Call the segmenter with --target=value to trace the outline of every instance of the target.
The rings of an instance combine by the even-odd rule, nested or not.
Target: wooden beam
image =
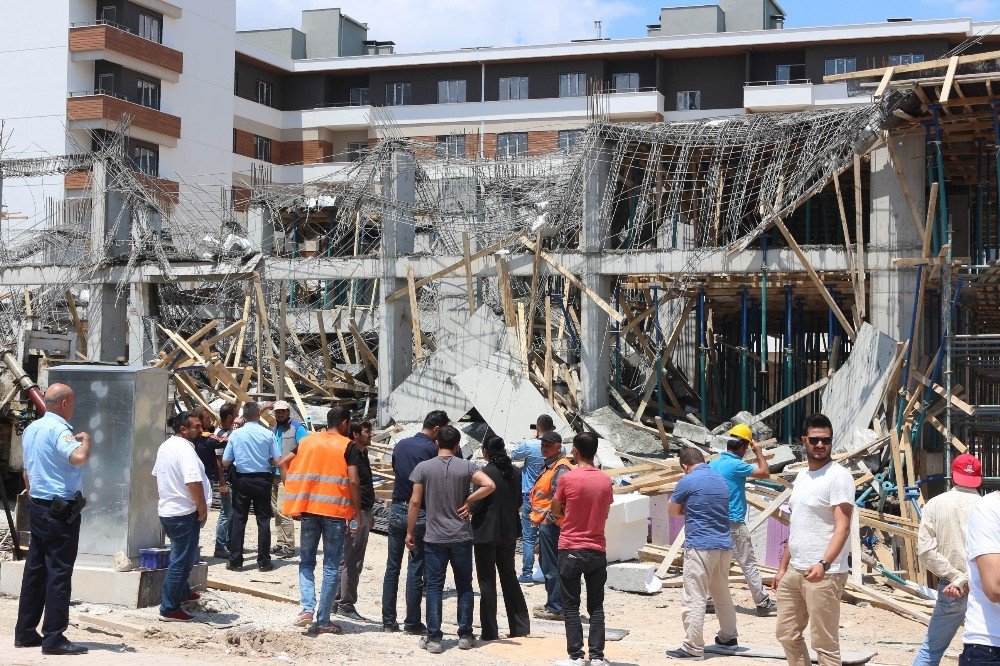
[[[76,303],[71,291],[68,289],[64,291],[68,309],[72,319],[73,325],[78,337],[78,345],[82,354],[85,358],[89,357],[86,337],[80,317],[77,308]]]
[[[836,194],[844,241],[847,256],[848,272],[851,278],[852,288],[855,298],[857,297],[857,282],[856,267],[849,229],[839,176],[835,175],[833,178],[835,193]]]
[[[470,315],[475,312],[475,286],[470,249],[470,243],[467,231],[462,231],[463,256],[465,271],[467,294],[467,298]]]
[[[539,257],[590,298],[602,309],[606,312],[615,320],[620,322],[625,320],[625,317],[599,295],[587,286],[579,279],[547,253],[543,251],[538,251]],[[519,241],[532,251],[536,251],[536,245],[527,239],[522,237]]]
[[[409,296],[409,300],[411,323],[413,334],[416,363],[418,367],[422,366],[423,360],[423,353],[422,336],[419,319],[419,313],[416,290],[414,284],[414,274],[412,265],[407,265],[407,288]]]
[[[925,386],[929,388],[943,398],[947,396],[945,389],[930,380],[918,371],[914,370],[910,372],[912,376]],[[964,412],[968,415],[974,415],[975,411],[973,407],[953,394],[951,400],[952,404]]]
[[[696,297],[690,295],[660,355],[662,362],[661,367],[665,367],[680,336],[688,317],[696,302]],[[643,390],[643,397],[636,412],[635,421],[639,422],[647,406],[658,377],[655,364]]]
[[[332,377],[332,364],[328,348],[328,341],[325,327],[323,310],[317,310],[316,313],[322,354],[325,372],[326,374],[325,379],[329,381]]]
[[[785,398],[779,402],[766,409],[751,419],[751,423],[758,423],[797,401],[802,398],[823,387],[829,382],[832,375],[827,375],[810,385]]]
[[[882,97],[892,78],[894,73],[895,67],[890,66],[886,70],[874,94],[875,98]]]
[[[881,78],[884,74],[886,67],[879,67],[871,69],[839,74],[824,76],[824,82],[826,83],[863,78]],[[946,66],[944,59],[894,66],[895,74],[900,74],[938,69]],[[1000,59],[1000,51],[991,51],[983,53],[957,56],[957,65],[973,64],[990,60]]]
[[[859,320],[864,320],[866,316],[866,303],[865,290],[866,274],[863,223],[863,201],[861,185],[861,155],[854,153],[854,188],[856,227],[855,232],[857,287],[855,304],[858,308]]]
[[[950,96],[955,76],[959,62],[959,56],[952,56],[949,62],[942,89],[939,101],[941,103],[946,103]]]

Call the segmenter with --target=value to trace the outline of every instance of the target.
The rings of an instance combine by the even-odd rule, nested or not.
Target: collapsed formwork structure
[[[382,111],[372,118],[380,137],[341,182],[274,185],[263,170],[250,175],[244,220],[229,197],[191,187],[168,193],[133,172],[120,152],[121,131],[99,151],[37,161],[0,161],[0,179],[87,172],[89,198],[52,204],[50,216],[0,246],[0,311],[10,332],[47,327],[76,334],[78,355],[91,361],[152,363],[172,370],[178,404],[212,406],[214,400],[292,398],[305,419],[333,404],[348,404],[386,424],[414,420],[431,408],[444,407],[454,417],[471,414],[508,439],[512,423],[549,410],[566,429],[608,429],[607,413],[632,436],[617,437],[612,454],[648,467],[622,487],[651,494],[666,492],[679,473],[674,462],[650,460],[685,445],[705,447],[734,419],[752,424],[761,439],[792,444],[802,415],[822,409],[831,413],[838,431],[838,456],[856,471],[863,526],[895,548],[878,554],[884,567],[921,577],[914,549],[918,505],[954,450],[976,452],[991,476],[1000,476],[996,301],[1000,201],[997,197],[1000,99],[992,95],[1000,54],[990,53],[845,75],[878,90],[876,104],[784,114],[759,114],[679,123],[613,124],[600,119],[601,96],[593,97],[594,121],[574,149],[545,157],[481,160],[441,155],[439,147],[403,139]],[[761,491],[766,512],[779,510],[782,483]],[[8,414],[29,409],[6,389]],[[665,573],[677,554],[676,544],[660,554]]]

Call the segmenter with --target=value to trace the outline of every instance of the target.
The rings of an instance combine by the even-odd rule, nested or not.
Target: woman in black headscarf
[[[515,570],[515,553],[521,525],[520,512],[522,499],[520,470],[514,467],[500,437],[489,436],[483,448],[483,453],[488,463],[483,471],[495,482],[496,490],[473,507],[472,516],[474,555],[480,594],[480,606],[481,640],[495,640],[499,638],[497,623],[497,574],[499,578],[510,629],[509,637],[527,636],[530,631],[529,613]]]

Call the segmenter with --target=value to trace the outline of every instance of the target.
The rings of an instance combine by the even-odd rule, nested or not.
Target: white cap
[[[290,410],[290,405],[287,401],[279,400],[273,403],[272,409],[276,411],[279,410]]]

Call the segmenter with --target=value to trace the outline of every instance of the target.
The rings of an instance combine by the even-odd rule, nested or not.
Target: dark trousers
[[[1000,647],[996,647],[976,644],[965,644],[964,649],[959,658],[959,666],[1000,666]]]
[[[605,552],[587,549],[559,550],[559,569],[562,599],[564,607],[568,654],[571,659],[584,659],[582,622],[580,616],[581,592],[581,576],[585,582],[587,594],[587,610],[590,617],[588,644],[590,660],[599,660],[604,658],[605,637],[605,620],[603,606],[605,585],[607,577],[607,561]]]
[[[339,570],[339,578],[340,582],[335,603],[341,610],[356,611],[355,605],[358,597],[358,586],[364,562],[372,521],[372,512],[363,510],[355,517],[358,521],[358,530],[354,532],[347,531],[345,535],[343,555]]]
[[[408,502],[393,502],[390,510],[388,524],[388,548],[387,563],[383,583],[382,608],[382,625],[391,625],[396,623],[397,596],[403,556],[406,551],[405,540],[407,528]],[[424,552],[425,512],[421,509],[415,529],[416,549],[409,551],[405,593],[406,601],[405,629],[417,628],[421,623],[421,602],[424,592]]]
[[[271,505],[272,474],[267,473],[260,475],[237,475],[231,491],[233,495],[233,508],[230,524],[229,551],[231,564],[242,567],[246,526],[251,506],[254,512],[258,529],[258,540],[257,559],[258,563],[270,562],[271,557],[270,553],[271,539],[269,522],[272,516]]]
[[[160,517],[160,521],[165,533],[169,537],[171,549],[168,567],[162,587],[160,613],[167,614],[179,610],[181,606],[191,595],[191,589],[188,582],[191,571],[197,559],[200,528],[197,511],[187,515],[172,517]]]
[[[560,580],[558,560],[558,542],[561,530],[559,525],[548,523],[543,523],[539,526],[538,535],[540,567],[544,576],[547,600],[545,606],[546,610],[553,613],[563,613],[563,606],[560,585]]]
[[[516,542],[474,544],[474,557],[478,583],[480,591],[480,619],[482,640],[495,640],[499,638],[497,619],[497,578],[498,574],[503,596],[511,637],[526,636],[530,634],[530,620],[527,605],[517,578],[515,567]]]
[[[53,647],[65,639],[63,635],[68,626],[72,574],[77,554],[81,519],[68,523],[61,517],[52,516],[49,507],[29,503],[30,546],[24,568],[15,633],[15,641],[29,641],[33,639],[44,609],[44,620],[42,624],[43,647]]]
[[[473,551],[471,540],[454,543],[436,543],[424,542],[426,568],[427,596],[427,635],[430,640],[441,641],[443,634],[441,629],[443,602],[443,591],[447,567],[450,561],[457,594],[457,620],[459,637],[473,637],[472,628],[474,604],[474,595],[472,583]]]

